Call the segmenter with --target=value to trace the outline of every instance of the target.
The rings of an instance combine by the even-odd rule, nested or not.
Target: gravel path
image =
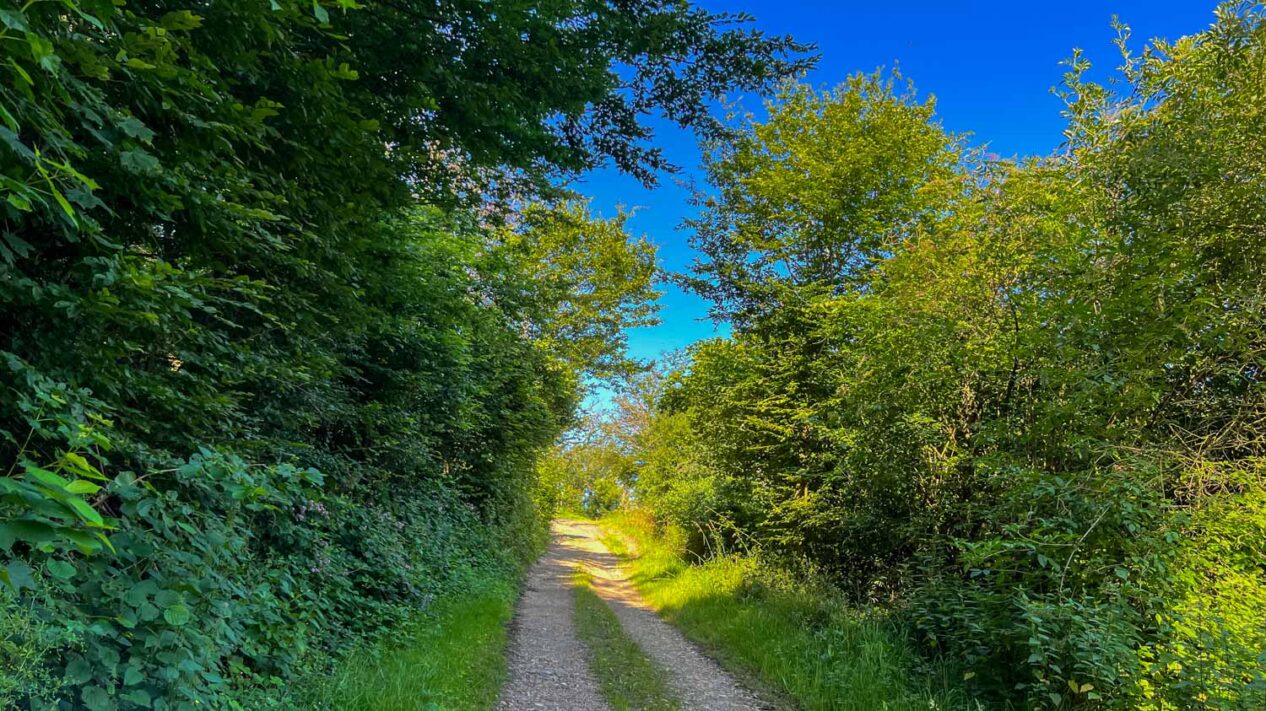
[[[574,632],[572,580],[584,557],[583,544],[585,537],[570,532],[566,522],[556,521],[552,527],[552,543],[543,556],[530,567],[513,619],[508,657],[509,678],[503,688],[498,708],[507,711],[542,709],[565,711],[598,711],[610,708],[602,698],[598,685],[587,667],[585,650]]]
[[[609,604],[625,631],[657,665],[667,671],[670,684],[686,710],[729,711],[773,708],[741,686],[714,662],[684,638],[678,630],[661,620],[642,600],[619,566],[619,560],[600,543],[600,527],[583,521],[555,521],[551,547],[529,572],[526,589],[516,611],[509,656],[509,679],[501,695],[500,710],[552,709],[570,711],[609,709],[585,663],[585,648],[575,637],[572,620],[573,604],[571,577],[582,568],[592,576],[593,590]]]

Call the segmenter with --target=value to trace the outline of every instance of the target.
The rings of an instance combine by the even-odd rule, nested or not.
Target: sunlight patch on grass
[[[635,549],[639,555],[627,559],[633,583],[658,612],[712,652],[724,665],[737,673],[756,676],[759,680],[794,699],[806,709],[841,710],[976,709],[959,691],[946,671],[929,667],[911,651],[901,628],[885,616],[863,614],[821,591],[800,586],[788,575],[750,557],[729,556],[692,566],[682,560],[675,545],[657,538],[645,521],[619,514],[603,521],[610,533],[604,541],[612,551],[624,555]]]

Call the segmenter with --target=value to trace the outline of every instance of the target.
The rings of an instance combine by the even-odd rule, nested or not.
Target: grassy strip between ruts
[[[608,548],[626,558],[634,584],[653,607],[692,638],[712,651],[723,664],[739,674],[754,675],[761,681],[792,698],[806,709],[843,710],[966,709],[977,708],[960,692],[948,671],[931,668],[916,657],[900,628],[887,618],[862,614],[826,591],[814,589],[751,557],[723,556],[697,566],[683,562],[677,542],[657,536],[648,520],[635,514],[615,514],[603,520]]]
[[[350,655],[333,676],[307,694],[307,707],[353,711],[485,710],[494,708],[506,673],[505,653],[508,627],[517,593],[513,578],[497,571],[480,572],[471,584],[438,600],[396,638],[358,654]]]
[[[656,665],[622,629],[618,620],[606,603],[591,589],[589,574],[581,573],[576,576],[574,592],[575,623],[578,636],[589,649],[589,666],[599,683],[603,695],[615,711],[675,711],[680,708],[680,703],[667,686],[665,672]]]

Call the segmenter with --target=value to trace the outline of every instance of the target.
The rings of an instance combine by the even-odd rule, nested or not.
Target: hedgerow
[[[706,135],[722,135],[705,106],[729,87],[760,88],[805,66],[798,45],[682,3],[648,0],[630,3],[384,2],[30,0],[0,5],[0,538],[1,705],[29,708],[182,708],[285,704],[284,687],[418,612],[439,593],[456,593],[470,568],[519,565],[539,545],[542,514],[531,507],[534,459],[570,421],[584,382],[629,368],[619,330],[653,318],[654,251],[628,238],[621,218],[600,220],[558,186],[559,180],[607,161],[648,181],[665,165],[640,118],[653,108]]]

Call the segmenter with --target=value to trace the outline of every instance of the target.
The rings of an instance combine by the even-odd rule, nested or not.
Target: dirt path
[[[576,637],[573,622],[573,595],[570,584],[584,557],[585,536],[570,533],[564,522],[554,522],[550,547],[528,572],[523,593],[517,605],[512,625],[508,658],[509,678],[503,688],[498,708],[507,711],[542,709],[565,711],[598,711],[609,708],[602,698],[598,685],[588,670],[585,650]]]
[[[648,608],[620,569],[619,560],[600,543],[600,528],[590,522],[563,520],[554,522],[552,546],[529,572],[526,588],[516,610],[509,655],[509,677],[498,707],[503,710],[548,709],[571,711],[608,709],[585,662],[586,652],[573,633],[571,580],[576,571],[585,570],[592,576],[594,590],[609,604],[625,631],[653,661],[668,673],[669,681],[685,709],[723,711],[769,708]]]

